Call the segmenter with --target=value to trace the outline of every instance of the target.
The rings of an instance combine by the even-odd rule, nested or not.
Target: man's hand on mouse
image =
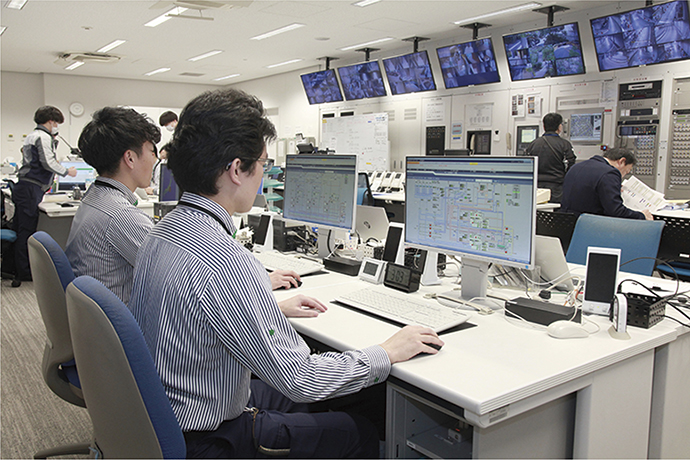
[[[289,289],[293,287],[299,287],[301,284],[301,278],[296,272],[292,271],[281,270],[277,270],[270,273],[269,277],[270,277],[272,286],[272,290],[281,289],[279,288]]]
[[[438,353],[438,350],[427,344],[434,344],[439,347],[443,347],[444,343],[432,329],[421,326],[408,326],[403,328],[384,342],[381,346],[387,353],[392,365],[397,362],[405,361],[421,353],[434,354]]]

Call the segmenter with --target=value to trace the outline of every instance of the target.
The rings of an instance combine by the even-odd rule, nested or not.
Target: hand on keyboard
[[[439,353],[436,348],[426,344],[430,344],[441,347],[445,344],[434,331],[429,328],[421,326],[410,326],[408,325],[392,336],[381,345],[387,353],[392,364],[408,360],[413,357],[421,353],[432,354]]]
[[[288,289],[301,286],[302,281],[300,275],[293,271],[281,270],[277,270],[272,272],[271,272],[269,276],[271,280],[272,290],[281,289],[281,288]]]
[[[278,304],[283,314],[287,317],[315,317],[327,310],[326,306],[318,300],[314,298],[301,295],[295,296],[280,302]]]

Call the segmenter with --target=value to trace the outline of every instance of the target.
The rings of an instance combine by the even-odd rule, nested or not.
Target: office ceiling
[[[4,71],[109,77],[144,80],[225,85],[301,69],[312,69],[323,62],[318,59],[327,56],[341,59],[331,63],[331,67],[364,60],[364,54],[354,50],[340,51],[345,47],[387,37],[393,40],[369,46],[382,50],[370,53],[372,61],[387,52],[413,48],[402,39],[418,36],[434,40],[451,39],[463,42],[472,39],[472,31],[461,28],[451,22],[527,3],[529,1],[384,0],[365,7],[354,6],[356,0],[280,1],[225,1],[191,0],[185,2],[112,0],[29,0],[21,10],[5,8],[7,0],[2,0],[1,25],[7,27],[1,38],[1,66]],[[57,58],[64,53],[93,53],[117,39],[127,42],[107,53],[121,57],[116,63],[89,62],[74,70],[65,70],[71,61]],[[577,0],[573,1],[539,1],[543,6],[560,5],[576,12],[615,3],[627,9],[644,6],[644,1]],[[528,10],[482,20],[497,28],[534,21],[546,27],[548,16]],[[175,17],[153,28],[143,25],[177,5],[198,6],[182,13],[185,17]],[[305,24],[301,28],[259,41],[250,38],[294,23]],[[220,54],[194,62],[188,59],[215,50],[222,50]],[[293,59],[302,61],[273,68],[266,67]],[[148,76],[144,74],[162,68],[171,68],[166,72]],[[218,81],[214,79],[234,74],[239,76]],[[563,23],[556,14],[555,24]],[[479,36],[486,36],[488,32],[480,31]],[[199,16],[213,20],[189,18]]]

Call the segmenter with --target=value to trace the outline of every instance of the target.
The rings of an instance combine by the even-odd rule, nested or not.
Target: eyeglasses
[[[274,159],[270,158],[246,158],[238,157],[242,160],[245,161],[262,162],[263,173],[266,173],[272,170],[274,165]],[[226,170],[228,170],[232,163],[230,163],[226,166]]]

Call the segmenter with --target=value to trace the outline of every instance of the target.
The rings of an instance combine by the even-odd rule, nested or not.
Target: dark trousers
[[[562,183],[546,182],[540,182],[538,185],[539,188],[547,188],[551,190],[551,196],[549,202],[554,203],[560,203],[562,199],[562,192],[563,188]]]
[[[36,232],[38,223],[39,211],[38,206],[42,200],[45,192],[38,185],[28,182],[20,180],[13,188],[12,195],[15,206],[15,210],[14,221],[17,238],[15,242],[15,260],[16,274],[15,278],[21,280],[31,280],[31,275],[27,243],[29,237]]]
[[[258,408],[258,413],[245,412],[235,419],[223,422],[218,429],[212,432],[186,432],[187,458],[268,458],[272,457],[295,458],[379,458],[379,437],[375,426],[364,417],[341,412],[309,413],[309,404],[296,404],[268,385],[257,379],[251,381],[252,394],[248,406]]]

